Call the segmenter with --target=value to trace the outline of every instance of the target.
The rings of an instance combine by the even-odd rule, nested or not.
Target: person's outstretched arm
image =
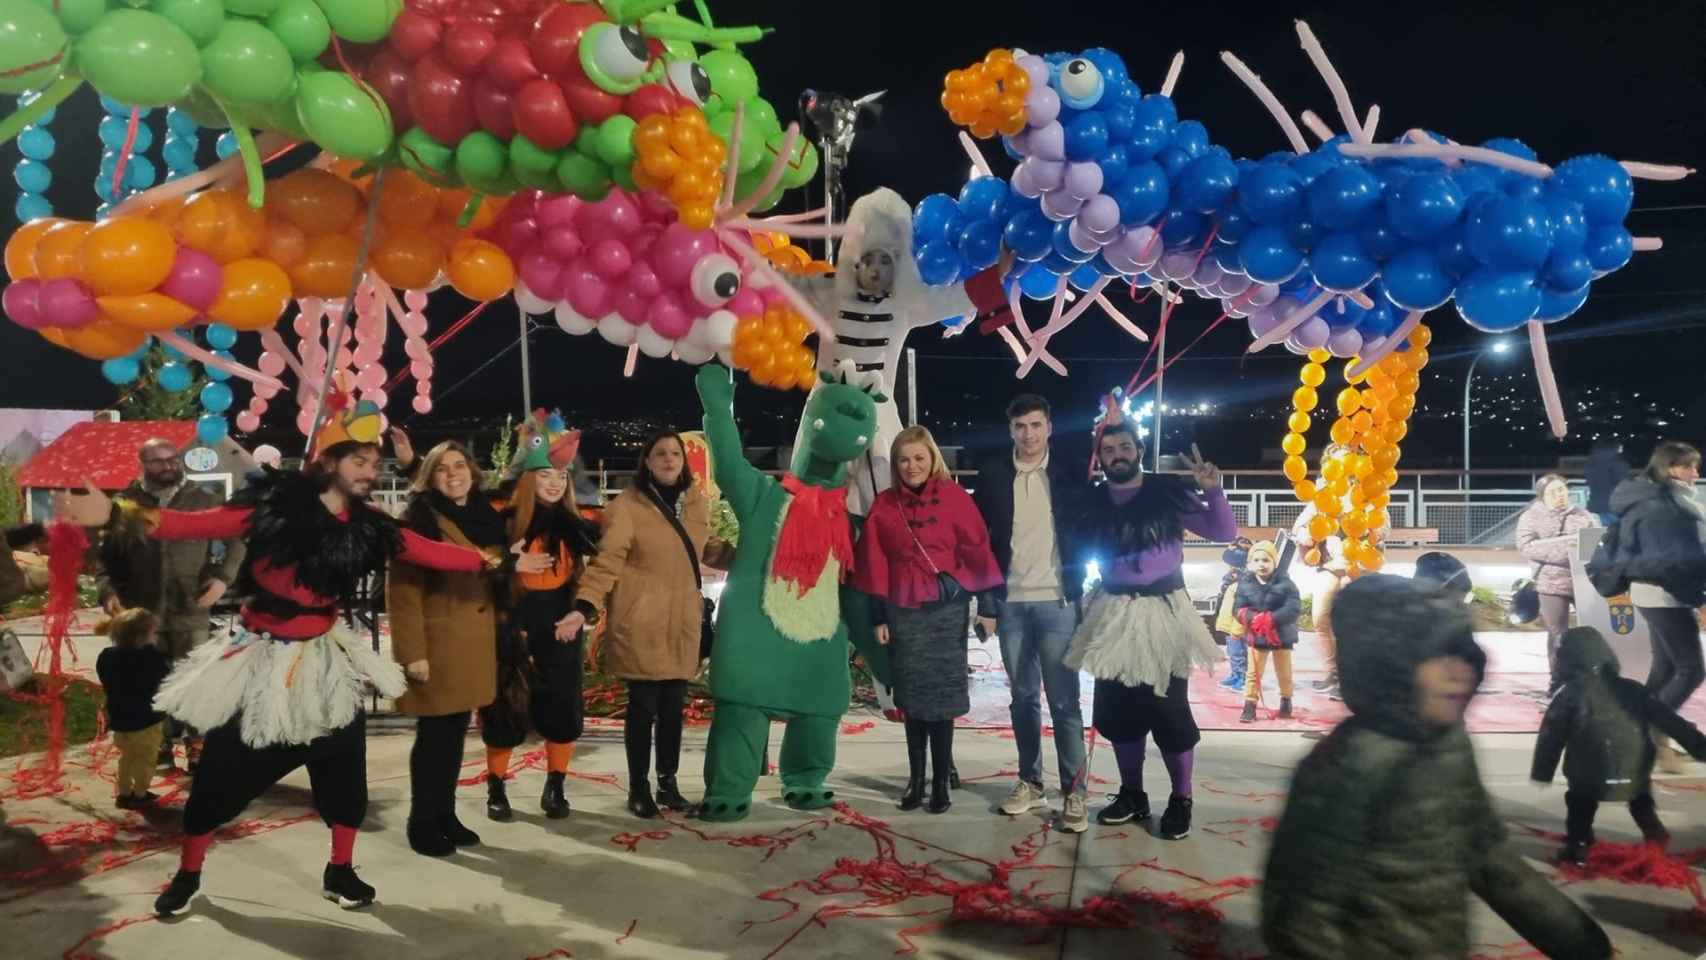
[[[1544,955],[1555,960],[1603,960],[1612,956],[1611,944],[1605,932],[1596,921],[1541,875],[1527,866],[1506,841],[1500,841],[1488,853],[1479,868],[1470,874],[1471,888],[1496,913],[1520,935]]]

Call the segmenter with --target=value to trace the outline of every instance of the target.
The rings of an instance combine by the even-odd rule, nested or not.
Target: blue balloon
[[[128,130],[128,116],[113,116],[109,115],[100,121],[97,130],[98,138],[105,149],[109,151],[117,151],[121,150],[126,139]]]
[[[1125,176],[1107,192],[1119,205],[1121,222],[1127,229],[1149,224],[1167,208],[1170,197],[1170,182],[1162,168],[1156,163],[1149,161],[1133,164]]]
[[[1526,200],[1539,200],[1545,193],[1544,182],[1535,178],[1518,175],[1513,179],[1506,181],[1504,192],[1509,196]]]
[[[1178,123],[1173,130],[1171,146],[1178,148],[1193,158],[1200,156],[1210,148],[1211,143],[1209,134],[1206,128],[1200,121],[1187,120]]]
[[[1383,262],[1389,259],[1408,246],[1401,237],[1396,234],[1384,220],[1377,219],[1359,232],[1358,237],[1363,247],[1371,257]]]
[[[102,172],[97,175],[94,182],[94,189],[98,197],[109,201],[113,196],[113,175],[109,172]]]
[[[1205,241],[1212,226],[1212,222],[1205,214],[1184,210],[1172,210],[1161,230],[1165,248],[1171,250],[1183,247],[1198,247]]]
[[[184,354],[169,344],[161,344],[167,359],[183,361],[189,359]],[[193,341],[195,332],[189,328],[181,328],[173,332],[180,337]]]
[[[227,325],[218,323],[210,323],[205,327],[204,336],[209,346],[216,350],[229,350],[234,346],[237,340],[237,331]]]
[[[1485,168],[1468,165],[1453,170],[1452,177],[1465,198],[1465,203],[1470,205],[1477,196],[1484,194],[1490,195],[1499,193],[1499,185]]]
[[[219,159],[224,159],[238,152],[238,145],[235,135],[228,131],[219,136],[216,142],[216,154]]]
[[[1107,125],[1110,142],[1117,144],[1129,140],[1137,124],[1137,108],[1141,97],[1135,94],[1136,87],[1132,86],[1105,97],[1100,107]]]
[[[157,176],[157,171],[152,161],[147,157],[134,154],[126,165],[124,178],[126,187],[134,189],[144,189],[153,185]]]
[[[1347,298],[1340,297],[1321,310],[1318,315],[1323,318],[1334,332],[1339,332],[1347,329],[1360,328],[1360,323],[1367,311],[1362,307]]]
[[[1067,160],[1077,162],[1093,161],[1104,152],[1109,142],[1109,131],[1100,111],[1086,111],[1063,121],[1065,149]]]
[[[1070,274],[1081,265],[1081,261],[1066,258],[1057,250],[1052,250],[1038,265],[1041,272],[1052,274],[1057,282],[1059,278]]]
[[[1125,176],[1131,166],[1127,150],[1124,145],[1115,143],[1111,146],[1096,160],[1102,171],[1104,184],[1112,184],[1117,182]]]
[[[21,193],[15,203],[14,210],[15,214],[20,221],[26,223],[30,221],[46,217],[52,216],[53,212],[51,203],[44,195],[29,193]]]
[[[202,408],[211,413],[222,413],[229,409],[233,400],[233,395],[229,386],[221,382],[210,382],[202,388],[199,397]]]
[[[913,230],[915,249],[932,242],[949,240],[948,227],[958,213],[958,205],[954,198],[940,192],[926,196],[915,209],[913,220]]]
[[[1045,269],[1039,268],[1030,270],[1021,277],[1019,282],[1021,291],[1026,296],[1032,299],[1043,299],[1050,298],[1054,295],[1058,282],[1058,276],[1050,273]]]
[[[1374,279],[1379,270],[1379,265],[1363,248],[1356,234],[1347,232],[1328,234],[1311,251],[1310,262],[1313,278],[1324,289],[1342,293],[1360,289]]]
[[[1130,158],[1133,163],[1148,161],[1156,157],[1159,152],[1170,145],[1173,127],[1177,122],[1177,112],[1170,98],[1150,94],[1134,108],[1134,121],[1126,141]]]
[[[1397,308],[1383,295],[1374,299],[1374,305],[1371,309],[1365,310],[1357,325],[1358,330],[1366,340],[1386,337],[1394,333],[1402,321]]]
[[[1004,202],[1008,192],[1008,182],[995,177],[976,177],[968,181],[960,191],[958,209],[968,222],[996,219],[1000,205]]]
[[[1502,196],[1474,206],[1471,210],[1467,222],[1466,236],[1470,251],[1483,263],[1492,267],[1516,270],[1534,270],[1544,263],[1551,250],[1550,225],[1545,206],[1537,201]]]
[[[999,138],[1003,150],[1011,160],[1018,162],[1022,162],[1026,157],[1014,147],[1010,137],[1004,135]],[[219,142],[223,144],[223,137]]]
[[[1525,160],[1534,161],[1538,159],[1538,155],[1524,143],[1513,138],[1495,138],[1480,144],[1484,148]],[[1503,184],[1523,180],[1538,181],[1531,177],[1499,167],[1478,162],[1472,162],[1472,166],[1484,172],[1496,182]]]
[[[1327,231],[1313,221],[1306,218],[1294,221],[1286,226],[1286,233],[1290,242],[1299,249],[1305,252],[1311,251]]]
[[[1338,134],[1324,142],[1321,146],[1317,147],[1314,153],[1320,156],[1334,166],[1350,164],[1362,165],[1361,161],[1347,156],[1340,150],[1341,146],[1354,142],[1348,134]]]
[[[995,265],[999,259],[1003,233],[992,220],[980,220],[966,226],[959,235],[958,252],[972,272],[978,272]]]
[[[229,433],[229,426],[224,416],[209,412],[198,419],[196,432],[198,440],[204,445],[213,446],[226,439]]]
[[[1504,333],[1518,329],[1536,316],[1541,304],[1541,291],[1533,273],[1485,267],[1468,274],[1458,285],[1455,296],[1456,309],[1466,322],[1477,329],[1491,333]]]
[[[1168,146],[1159,152],[1156,157],[1156,161],[1161,167],[1170,181],[1176,181],[1182,172],[1185,166],[1189,164],[1193,158],[1184,150],[1175,146]]]
[[[1587,240],[1588,225],[1582,205],[1578,202],[1553,190],[1545,190],[1539,199],[1545,208],[1551,225],[1552,247],[1555,254],[1560,251],[1575,252],[1582,250]]]
[[[196,154],[197,146],[193,141],[175,137],[169,137],[161,152],[170,171],[187,173],[196,169]]]
[[[56,146],[54,136],[50,130],[42,126],[28,126],[20,133],[17,140],[20,152],[27,159],[38,161],[48,160],[54,155]]]
[[[1549,291],[1574,291],[1587,285],[1596,277],[1597,273],[1588,255],[1582,250],[1569,251],[1555,250],[1548,258],[1540,274],[1542,285]]]
[[[1221,244],[1230,245],[1240,242],[1254,225],[1241,211],[1234,207],[1229,206],[1222,209],[1216,216],[1219,227],[1216,240]]]
[[[52,185],[52,169],[45,163],[26,159],[19,162],[14,168],[13,179],[22,191],[32,193],[43,193]]]
[[[1594,269],[1602,275],[1619,269],[1628,263],[1634,251],[1633,238],[1629,231],[1618,225],[1591,226],[1586,240],[1584,251]]]
[[[1437,255],[1427,247],[1414,247],[1399,254],[1386,264],[1382,272],[1386,297],[1396,306],[1405,310],[1431,310],[1443,304],[1452,297],[1454,285],[1453,279]]]
[[[961,259],[956,249],[946,241],[934,240],[927,243],[918,251],[916,258],[922,280],[927,285],[936,286],[951,283],[959,277]]]
[[[1304,203],[1304,182],[1297,172],[1282,163],[1262,162],[1239,182],[1238,204],[1254,223],[1265,226],[1290,223],[1301,215]]]
[[[104,377],[113,384],[122,385],[132,383],[138,378],[140,371],[139,363],[135,358],[127,357],[119,357],[103,361],[101,368]]]
[[[98,168],[98,172],[109,177],[113,176],[116,172],[118,160],[120,155],[117,151],[111,150],[103,152]]]
[[[1093,257],[1096,251],[1083,251],[1071,240],[1071,221],[1055,223],[1053,231],[1052,240],[1053,255],[1071,263],[1074,267],[1059,272],[1070,273],[1078,264],[1086,262]],[[1044,262],[1048,263],[1046,256]]]
[[[190,370],[184,363],[173,360],[163,364],[159,369],[156,378],[159,385],[164,389],[171,392],[180,392],[189,388],[193,378]]]
[[[1589,293],[1589,285],[1585,284],[1578,289],[1562,292],[1558,292],[1542,289],[1540,306],[1535,318],[1545,323],[1553,323],[1566,318],[1576,312],[1587,300]]]
[[[1433,246],[1434,251],[1447,274],[1455,280],[1480,267],[1480,263],[1468,246],[1465,224],[1459,223],[1445,232]]]
[[[1216,211],[1230,198],[1239,181],[1237,167],[1231,160],[1209,152],[1193,160],[1182,170],[1174,185],[1175,202],[1183,209],[1208,213]]]
[[[167,113],[167,126],[169,131],[180,136],[193,136],[199,129],[199,125],[193,117],[183,110],[176,108],[168,108]]]
[[[1003,234],[1006,246],[1013,250],[1016,256],[1022,261],[1034,261],[1042,259],[1052,248],[1053,224],[1041,210],[1034,206],[1016,212],[1008,222]]]
[[[1458,221],[1465,214],[1465,195],[1451,176],[1443,173],[1424,173],[1407,178],[1393,186],[1384,203],[1387,220],[1394,232],[1407,239],[1420,241],[1433,239]]]
[[[1074,270],[1069,276],[1069,283],[1074,289],[1085,291],[1098,282],[1104,274],[1097,264],[1098,256]],[[1105,259],[1101,259],[1101,264],[1106,265]]]
[[[1556,167],[1548,185],[1550,189],[1581,203],[1588,223],[1594,225],[1621,224],[1631,208],[1633,195],[1631,178],[1618,162],[1604,155],[1591,154],[1571,158]]]
[[[1298,156],[1293,154],[1288,161],[1291,169],[1298,174],[1305,184],[1311,184],[1315,180],[1337,166],[1332,159],[1317,152]]]
[[[1302,266],[1303,254],[1288,239],[1285,232],[1277,227],[1263,226],[1250,231],[1238,246],[1244,273],[1257,282],[1278,283],[1294,277]]]
[[[203,372],[210,380],[219,381],[228,381],[232,375],[228,369],[222,369],[209,365],[204,365]],[[214,350],[214,355],[228,362],[235,360],[232,354],[224,350]]]
[[[1307,194],[1310,218],[1322,226],[1331,229],[1346,229],[1361,225],[1364,218],[1380,204],[1382,197],[1380,180],[1361,165],[1345,164],[1332,168],[1310,184]]]

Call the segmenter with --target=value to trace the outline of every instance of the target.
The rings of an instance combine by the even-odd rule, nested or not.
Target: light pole
[[[1510,341],[1498,338],[1475,352],[1465,377],[1463,408],[1463,489],[1470,489],[1471,481],[1469,472],[1471,468],[1471,394],[1473,374],[1480,360],[1488,352],[1500,355],[1507,353],[1510,349]]]

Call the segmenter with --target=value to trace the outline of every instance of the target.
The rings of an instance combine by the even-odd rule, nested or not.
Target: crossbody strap
[[[687,553],[696,581],[696,588],[702,590],[702,582],[699,555],[678,516],[649,485],[641,485],[642,491],[656,508],[657,507],[678,535]]]

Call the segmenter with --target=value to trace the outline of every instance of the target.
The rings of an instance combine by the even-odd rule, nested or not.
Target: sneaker
[[[1088,814],[1086,797],[1076,793],[1069,793],[1063,800],[1063,807],[1059,820],[1059,830],[1069,833],[1084,833],[1088,827]]]
[[[1191,798],[1174,795],[1170,799],[1161,819],[1156,835],[1163,839],[1172,840],[1182,839],[1189,835],[1191,828],[1191,815],[1193,803]]]
[[[1014,786],[1008,796],[999,806],[1000,812],[1010,816],[1020,816],[1034,809],[1048,806],[1042,786],[1021,779]]]
[[[1566,842],[1557,855],[1558,862],[1572,865],[1581,868],[1586,868],[1588,860],[1588,852],[1591,846],[1591,842],[1572,840]]]
[[[1234,675],[1226,678],[1218,683],[1221,688],[1234,691],[1242,689],[1246,685],[1243,677]]]
[[[1253,701],[1246,700],[1243,705],[1243,709],[1239,717],[1239,722],[1244,723],[1254,723],[1257,718],[1256,710],[1257,704]]]
[[[1096,817],[1098,823],[1105,825],[1116,825],[1134,821],[1146,821],[1152,816],[1146,793],[1139,791],[1129,791],[1122,788],[1111,804],[1099,811]]]
[[[562,772],[549,772],[541,796],[541,809],[549,819],[560,819],[568,817],[571,812],[571,806],[565,795],[566,774]]]
[[[373,887],[360,880],[351,864],[327,864],[323,876],[323,895],[326,899],[335,902],[343,909],[351,909],[371,904],[377,895]]]
[[[1327,691],[1336,688],[1337,682],[1336,677],[1330,676],[1329,677],[1317,680],[1311,682],[1311,689],[1318,691]]]
[[[165,917],[183,910],[199,889],[200,872],[179,869],[167,887],[155,901],[154,908],[156,916]]]

